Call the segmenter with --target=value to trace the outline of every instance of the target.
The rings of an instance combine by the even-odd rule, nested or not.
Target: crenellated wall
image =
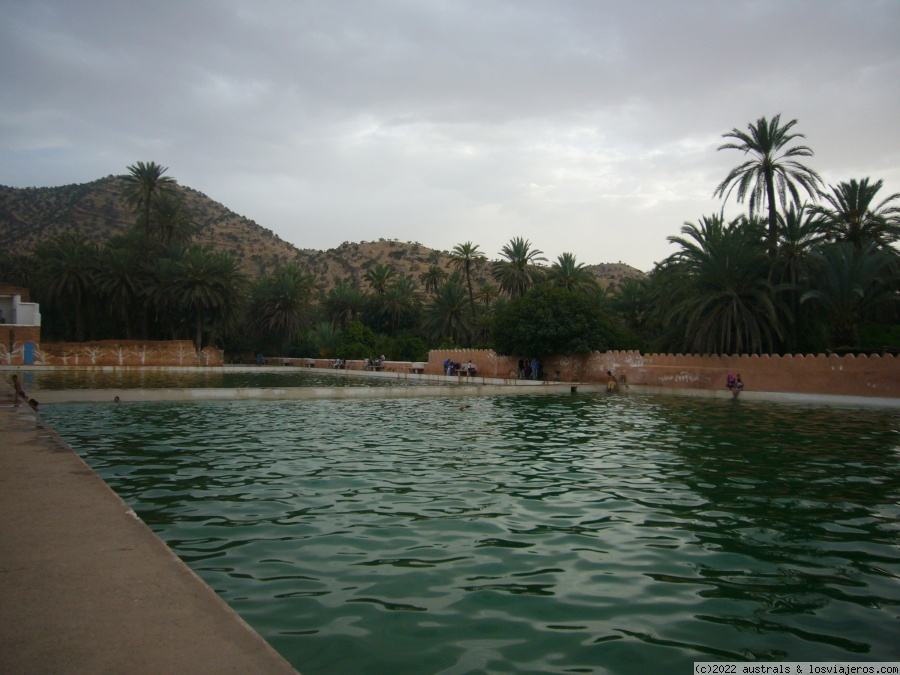
[[[615,351],[565,357],[550,357],[542,361],[541,379],[571,382],[606,382],[608,370],[618,377],[625,376],[629,384],[688,389],[724,389],[727,373],[740,374],[747,390],[791,393],[900,398],[900,358],[890,355],[883,356],[791,355],[782,356],[756,355],[725,356],[656,354],[644,355],[636,351]],[[470,360],[476,365],[480,376],[502,378],[516,377],[517,358],[497,355],[491,350],[461,350],[435,350],[431,352],[425,373],[441,375],[446,358],[462,364]]]

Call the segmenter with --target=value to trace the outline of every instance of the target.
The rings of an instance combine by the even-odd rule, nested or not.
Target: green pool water
[[[900,661],[900,414],[895,410],[863,410],[627,395],[537,395],[466,399],[467,410],[457,398],[63,405],[47,406],[42,415],[185,561],[304,675],[332,673],[689,673],[694,660]]]

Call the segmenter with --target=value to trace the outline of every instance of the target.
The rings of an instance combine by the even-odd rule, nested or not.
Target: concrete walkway
[[[13,674],[82,673],[241,673],[296,673],[288,663],[195,575],[27,405],[13,406],[7,381],[0,379],[0,672]]]

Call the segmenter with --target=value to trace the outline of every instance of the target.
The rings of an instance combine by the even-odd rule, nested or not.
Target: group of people
[[[474,376],[478,370],[470,360],[465,364],[454,362],[448,357],[443,364],[445,374],[449,376],[456,375]]]
[[[382,367],[383,363],[385,359],[385,355],[383,353],[380,357],[376,358],[371,357],[367,358],[363,370],[375,370]]]
[[[540,379],[541,363],[537,356],[530,359],[524,358],[519,359],[518,364],[518,371],[517,375],[519,379],[531,379],[536,380]]]
[[[726,386],[732,393],[732,397],[737,397],[744,387],[744,385],[740,373],[736,376],[729,372],[726,379]]]

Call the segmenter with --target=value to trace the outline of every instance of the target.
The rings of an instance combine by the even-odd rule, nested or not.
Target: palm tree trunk
[[[777,212],[775,201],[775,197],[774,178],[772,169],[768,164],[765,168],[765,177],[769,216],[768,217],[768,240],[767,242],[768,254],[772,259],[777,255],[778,241]]]
[[[202,308],[198,306],[197,310],[196,331],[196,347],[198,354],[198,359],[200,353],[202,350]]]

